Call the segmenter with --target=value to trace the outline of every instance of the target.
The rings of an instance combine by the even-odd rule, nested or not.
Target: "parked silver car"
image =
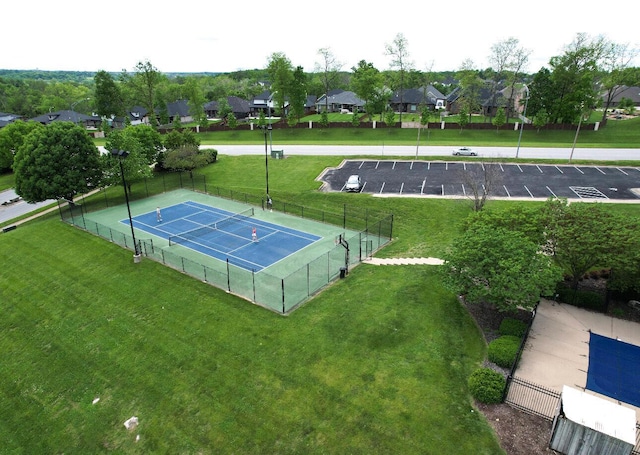
[[[360,192],[362,188],[362,184],[359,175],[350,175],[344,187],[345,191],[350,192]]]
[[[452,154],[456,156],[477,156],[477,152],[468,147],[461,147],[454,150]]]

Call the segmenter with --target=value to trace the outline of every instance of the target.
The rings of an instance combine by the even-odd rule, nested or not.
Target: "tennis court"
[[[321,239],[321,236],[255,218],[255,208],[247,209],[239,213],[235,213],[198,202],[189,200],[184,202],[161,208],[162,220],[157,219],[156,209],[133,217],[133,227],[169,241],[169,246],[177,248],[187,248],[257,273],[262,270]],[[120,222],[129,226],[129,221],[127,217]]]
[[[141,255],[282,314],[287,314],[337,278],[347,276],[350,267],[360,263],[392,239],[393,215],[342,205],[339,212],[330,212],[279,200],[274,201],[273,210],[266,209],[264,202],[252,195],[215,188],[215,194],[182,188],[130,201],[130,209],[138,251]],[[93,199],[71,206],[60,207],[62,220],[131,250],[134,250],[127,206],[117,200],[113,204],[109,193],[100,191]],[[181,178],[180,186],[195,182]],[[257,241],[253,241],[252,230],[256,228]],[[161,221],[157,217],[157,207],[161,210]]]

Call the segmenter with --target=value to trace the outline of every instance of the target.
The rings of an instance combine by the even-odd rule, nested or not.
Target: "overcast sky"
[[[379,70],[389,69],[390,57],[385,55],[385,46],[401,32],[408,43],[409,59],[417,70],[457,70],[465,59],[471,59],[478,69],[487,68],[492,45],[512,37],[518,39],[520,46],[532,51],[527,72],[535,73],[555,55],[561,55],[565,46],[571,43],[580,31],[593,36],[602,35],[617,43],[640,48],[640,30],[636,27],[640,5],[637,0],[619,0],[611,4],[587,0],[537,0],[530,2],[495,0],[488,2],[473,0],[434,1],[420,0],[381,1],[291,0],[260,1],[252,0],[174,0],[150,2],[135,0],[83,1],[77,0],[11,0],[0,6],[3,42],[0,54],[0,69],[26,69],[118,72],[124,69],[131,71],[139,61],[148,61],[161,72],[229,72],[244,69],[266,68],[270,54],[281,52],[295,65],[310,73],[321,60],[318,50],[327,47],[343,65],[342,70],[349,70],[362,60],[372,63]],[[640,61],[637,57],[633,64],[640,67]]]

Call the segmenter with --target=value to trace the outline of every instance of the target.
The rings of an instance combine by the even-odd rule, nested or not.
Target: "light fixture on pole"
[[[522,123],[520,127],[520,130],[516,155],[515,157],[518,158],[521,140],[525,122],[526,120],[526,114],[528,102],[529,96],[530,98],[530,93],[528,88],[527,85],[523,85],[526,92],[526,95],[524,109],[522,116]]]
[[[125,199],[127,207],[129,222],[131,230],[132,237],[134,245],[134,263],[139,263],[141,256],[135,236],[130,207],[126,181],[124,174],[124,169],[123,165],[122,160],[129,156],[130,152],[124,150],[115,149],[111,150],[111,155],[118,157],[121,174],[122,178],[122,182],[125,195]]]
[[[266,194],[268,198],[269,196],[269,185],[268,164],[268,150],[267,135],[267,131],[269,131],[269,135],[270,134],[272,130],[272,126],[270,122],[268,125],[262,127],[264,133],[265,147],[265,164],[266,186]]]
[[[79,100],[75,102],[70,105],[70,109],[74,116],[74,123],[76,124],[78,123],[77,114],[74,110],[74,107],[78,104],[84,101],[88,101],[90,99],[88,96],[87,98],[80,100]]]

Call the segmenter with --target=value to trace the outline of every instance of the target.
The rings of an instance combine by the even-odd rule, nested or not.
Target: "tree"
[[[460,180],[467,190],[465,190],[467,197],[472,199],[473,203],[473,210],[477,212],[482,210],[487,200],[494,191],[501,181],[502,173],[500,166],[495,162],[488,161],[481,162],[477,165],[473,165],[465,166],[463,170],[459,173]]]
[[[548,116],[547,112],[543,110],[539,110],[535,115],[533,119],[533,125],[537,130],[538,134],[540,130],[540,129],[547,125],[548,121]]]
[[[289,59],[282,53],[273,53],[269,59],[267,69],[271,82],[273,96],[276,106],[282,117],[286,117],[287,113],[285,108],[286,104],[285,103],[289,96],[289,93],[293,79],[293,74],[292,65]]]
[[[552,107],[548,110],[552,123],[561,122],[577,122],[584,109],[594,108],[598,97],[596,79],[599,69],[599,63],[608,50],[608,42],[602,37],[591,38],[587,34],[579,33],[571,44],[566,47],[563,55],[550,58],[551,74],[554,94]]]
[[[458,118],[458,123],[460,127],[460,132],[468,125],[469,121],[470,114],[468,110],[468,105],[463,101],[465,100],[461,100],[461,106],[458,114],[459,120]]]
[[[376,102],[378,98],[377,95],[383,88],[383,83],[381,74],[371,63],[361,60],[356,67],[352,68],[353,74],[351,80],[351,87],[355,94],[364,101],[364,107],[365,111],[368,115],[370,121],[374,114],[378,112]]]
[[[459,101],[461,107],[460,111],[464,110],[469,117],[480,108],[480,94],[483,87],[483,82],[474,66],[473,60],[467,59],[462,63],[460,68],[456,74],[460,82],[460,89],[461,91]]]
[[[500,107],[497,111],[495,116],[492,121],[492,123],[496,128],[498,132],[500,128],[505,125],[506,121],[506,116],[504,108]]]
[[[161,135],[150,125],[136,125],[112,132],[106,140],[105,148],[110,151],[117,150],[124,150],[129,152],[129,156],[122,161],[125,174],[125,179],[130,187],[133,182],[152,177],[151,165],[156,162],[163,147]],[[108,154],[103,156],[104,165],[106,170],[104,179],[104,183],[109,185],[120,184],[122,177],[120,176],[119,159]]]
[[[340,76],[340,71],[343,65],[335,56],[332,52],[330,48],[320,48],[317,53],[321,56],[321,62],[316,63],[316,71],[320,74],[325,96],[325,110],[328,110],[328,95],[330,90],[334,87]]]
[[[102,174],[99,151],[83,128],[68,122],[55,122],[44,128],[35,128],[24,138],[24,142],[16,152],[14,164],[16,191],[27,202],[39,202],[51,199],[60,199],[73,200],[74,195],[86,192],[99,184]]]
[[[604,53],[602,65],[602,71],[603,75],[600,80],[600,84],[605,91],[603,99],[603,107],[602,122],[606,121],[607,112],[616,96],[625,89],[625,86],[636,86],[640,81],[640,69],[631,67],[631,63],[638,54],[638,49],[630,48],[628,44],[619,44],[611,42],[607,44],[608,51]]]
[[[509,88],[508,93],[508,98],[506,106],[506,121],[507,123],[514,109],[514,102],[515,86],[527,64],[531,51],[520,47],[518,39],[512,37],[494,44],[491,49],[492,53],[489,57],[489,61],[493,68],[495,77],[491,89],[491,98],[492,100],[500,84],[506,82]]]
[[[227,114],[226,121],[227,126],[231,129],[233,129],[237,128],[238,124],[238,123],[237,119],[233,112],[231,112]]]
[[[384,121],[387,126],[391,126],[395,125],[396,121],[395,120],[395,113],[392,109],[388,109],[385,114]]]
[[[197,124],[204,127],[208,124],[208,120],[204,110],[205,98],[203,89],[200,84],[200,80],[195,77],[187,77],[184,84],[187,95],[189,112],[192,117]]]
[[[157,127],[157,122],[154,114],[155,112],[157,93],[160,83],[163,78],[162,74],[148,61],[140,62],[136,65],[134,74],[130,75],[125,71],[122,72],[121,78],[132,94],[133,100],[139,102],[142,106],[146,108],[149,114],[150,123],[152,127]]]
[[[107,72],[102,70],[97,72],[94,78],[95,87],[94,94],[94,106],[98,115],[104,118],[112,118],[118,116],[123,116],[125,112],[124,102],[121,91],[112,76]]]
[[[290,89],[290,96],[289,96],[291,115],[294,121],[293,124],[296,124],[304,114],[307,96],[306,79],[303,68],[301,66],[297,66],[293,74],[293,78]]]
[[[473,223],[453,243],[453,250],[445,256],[445,263],[441,271],[444,275],[444,284],[455,292],[463,295],[467,301],[475,303],[491,302],[501,311],[515,310],[520,307],[530,309],[536,305],[542,295],[551,295],[556,285],[561,279],[561,272],[553,263],[551,257],[541,253],[538,244],[528,238],[522,233],[484,223]]]
[[[397,86],[400,97],[399,101],[401,106],[400,113],[400,122],[402,122],[402,116],[403,94],[405,86],[405,77],[406,73],[413,65],[409,59],[408,42],[402,33],[398,33],[391,44],[387,43],[385,46],[385,55],[390,56],[391,57],[390,68],[397,70],[398,80]]]
[[[14,159],[16,152],[24,142],[25,139],[32,130],[45,127],[41,123],[33,122],[15,121],[0,129],[0,173],[13,169]]]
[[[568,204],[566,200],[548,200],[544,207],[542,217],[544,229],[548,238],[543,246],[546,254],[551,257],[572,279],[572,287],[576,289],[580,278],[594,266],[605,266],[615,261],[616,255],[623,252],[613,239],[619,239],[619,218],[612,212],[604,209],[601,204],[593,203],[576,203]]]

